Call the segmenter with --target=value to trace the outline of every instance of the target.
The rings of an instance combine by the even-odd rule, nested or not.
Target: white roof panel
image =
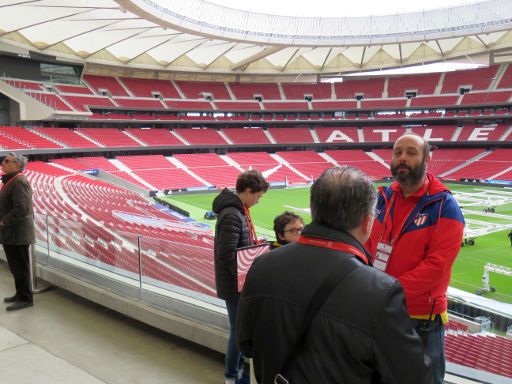
[[[468,56],[492,56],[495,49],[503,50],[512,49],[512,38],[502,39],[512,28],[512,0],[488,0],[469,4],[462,0],[462,6],[418,12],[380,16],[336,18],[335,11],[324,17],[295,17],[257,13],[228,8],[200,0],[45,0],[38,1],[0,0],[0,41],[4,47],[12,45],[13,52],[21,47],[37,52],[94,63],[159,70],[176,70],[171,64],[179,60],[179,71],[243,74],[257,73],[262,68],[266,73],[285,74],[324,74],[363,71],[369,69],[405,66],[420,62],[448,61]],[[238,0],[231,5],[240,6]]]

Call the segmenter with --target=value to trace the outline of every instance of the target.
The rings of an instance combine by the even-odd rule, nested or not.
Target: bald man
[[[462,243],[464,225],[464,221],[460,208],[448,188],[432,175],[426,172],[430,151],[429,144],[420,136],[413,134],[404,134],[394,144],[390,170],[395,181],[388,187],[380,187],[377,207],[378,213],[370,238],[365,246],[373,258],[373,266],[387,273],[399,280],[405,292],[407,309],[416,330],[422,339],[425,347],[425,353],[431,358],[437,384],[443,383],[445,368],[444,345],[444,324],[448,322],[446,293],[451,274],[451,269]]]

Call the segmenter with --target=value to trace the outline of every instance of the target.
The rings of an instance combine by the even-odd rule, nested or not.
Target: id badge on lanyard
[[[394,192],[386,210],[384,218],[384,232],[389,233],[389,237],[386,239],[383,232],[377,244],[376,253],[373,262],[373,266],[377,269],[381,271],[385,272],[389,263],[393,249],[393,246],[396,240],[391,238],[390,232],[392,231],[392,225],[388,221],[390,218],[390,213],[395,203],[396,198],[396,194]],[[389,232],[386,231],[386,227],[387,228]],[[402,228],[404,223],[403,222],[401,228]]]
[[[382,271],[386,271],[388,264],[390,260],[394,245],[402,232],[407,225],[407,220],[414,210],[414,207],[405,215],[402,223],[395,228],[395,233],[394,237],[390,236],[393,231],[393,223],[390,223],[390,212],[394,207],[396,200],[396,192],[394,192],[390,200],[384,216],[384,231],[377,245],[375,257],[373,263],[374,267]],[[386,240],[384,233],[385,233],[389,234]]]
[[[391,242],[385,241],[382,239],[378,242],[375,257],[373,261],[373,266],[377,269],[381,271],[385,272],[393,249]]]

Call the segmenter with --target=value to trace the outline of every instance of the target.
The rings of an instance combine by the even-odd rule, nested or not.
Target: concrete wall
[[[54,114],[54,110],[33,98],[16,88],[1,80],[0,81],[0,92],[18,103],[19,107],[19,114],[20,120],[43,120],[48,118]]]
[[[11,121],[9,112],[10,108],[10,103],[8,98],[5,98],[0,95],[0,125],[9,125]]]
[[[36,262],[35,271],[38,281],[59,287],[98,304],[154,327],[221,353],[225,353],[227,344],[229,324],[225,310],[212,304],[202,307],[191,301],[183,300],[159,294],[141,289],[137,286],[127,284],[112,278],[86,270],[76,265],[54,258],[49,258],[46,251],[42,252],[36,248],[35,255]],[[6,261],[3,249],[0,248],[0,259]],[[212,299],[212,300],[221,303],[220,299]],[[33,292],[37,292],[36,286]]]
[[[228,322],[226,314],[221,314],[164,296],[159,295],[149,292],[143,292],[140,299],[127,297],[129,295],[116,293],[115,289],[102,287],[97,281],[91,282],[84,279],[83,271],[76,271],[80,275],[75,277],[70,269],[64,271],[57,265],[52,266],[37,264],[37,276],[45,281],[76,294],[89,300],[159,329],[219,352],[225,353],[228,335]]]
[[[149,197],[149,191],[145,189],[118,177],[106,172],[99,170],[97,177],[112,184],[114,184],[126,189],[130,190],[136,193],[144,195]]]

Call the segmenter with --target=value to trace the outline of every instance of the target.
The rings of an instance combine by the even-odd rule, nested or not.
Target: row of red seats
[[[379,77],[360,79],[345,78],[343,82],[331,83],[229,83],[178,81],[89,75],[84,75],[84,84],[80,86],[59,85],[55,87],[62,94],[102,95],[106,93],[118,98],[126,97],[153,98],[157,96],[170,99],[196,99],[210,96],[219,100],[252,100],[259,96],[265,100],[303,100],[307,95],[315,99],[353,99],[358,95],[363,95],[367,98],[404,97],[406,93],[413,91],[422,96],[433,95],[439,87],[441,94],[455,93],[462,87],[468,87],[474,91],[488,90],[501,67],[496,65],[488,68],[447,72],[443,78],[440,73]],[[41,83],[22,80],[6,80],[13,86],[34,91],[41,91],[45,89]],[[512,87],[512,69],[505,64],[504,73],[495,89],[506,89]],[[387,94],[383,93],[387,82]]]
[[[164,146],[263,144],[324,143],[393,142],[407,130],[404,126],[376,126],[370,127],[317,127],[312,129],[306,128],[269,128],[265,130],[261,128],[224,128],[220,130],[212,128],[178,128],[173,130],[163,129],[132,129],[122,130],[115,128],[79,128],[75,130],[64,128],[35,128],[31,131],[17,127],[0,127],[0,147],[7,149],[39,149],[43,148],[58,149],[66,147],[76,148]],[[459,130],[457,126],[434,126],[412,127],[411,131],[421,135],[431,142],[468,142],[507,141],[511,136],[510,126],[502,124],[498,125],[494,124],[484,125],[467,124]]]
[[[447,361],[457,364],[503,376],[512,378],[512,341],[500,336],[496,336],[472,335],[464,333],[457,333],[447,332],[445,338],[445,352]]]
[[[234,83],[200,82],[110,77],[106,76],[84,75],[83,85],[51,85],[25,80],[5,79],[10,85],[25,90],[29,95],[59,111],[73,111],[86,112],[92,107],[112,109],[119,108],[154,110],[176,109],[181,110],[217,110],[240,111],[278,110],[339,109],[354,109],[358,107],[355,98],[359,96],[364,97],[359,108],[405,108],[408,102],[406,98],[407,93],[415,92],[417,97],[411,99],[410,106],[419,108],[461,105],[488,105],[505,104],[510,100],[511,92],[506,90],[512,88],[512,67],[506,63],[501,67],[496,65],[488,68],[449,72],[442,76],[438,73],[417,75],[409,75],[360,79],[346,78],[344,82],[334,83],[252,83],[248,84]],[[461,87],[472,91],[459,97],[458,93]],[[497,84],[493,83],[497,74],[503,72]],[[304,99],[312,97],[313,102],[309,105]],[[263,102],[259,103],[253,100],[260,97]],[[210,96],[213,102],[203,99]],[[56,91],[52,93],[49,87]],[[111,117],[117,117],[114,112]]]
[[[162,190],[167,189],[173,190],[196,187],[215,186],[233,186],[239,173],[243,170],[253,168],[264,172],[270,182],[282,182],[286,181],[290,184],[304,184],[315,178],[328,167],[339,164],[352,165],[361,169],[376,180],[389,176],[389,162],[391,158],[391,149],[375,149],[372,153],[378,156],[378,161],[368,153],[361,150],[327,150],[322,154],[311,151],[290,151],[278,152],[272,156],[264,152],[228,152],[225,159],[216,154],[176,154],[171,158],[167,159],[160,155],[134,156],[120,156],[116,159],[122,162],[132,173],[145,182],[142,188]],[[435,175],[457,180],[461,178],[503,179],[508,180],[504,175],[508,172],[512,172],[512,149],[497,149],[493,152],[487,152],[481,148],[472,148],[468,149],[437,149],[432,153],[428,168],[429,172]],[[74,159],[57,159],[52,161],[77,171],[88,169],[92,166],[83,157]]]
[[[45,92],[27,92],[30,96],[42,103],[58,111],[71,112],[88,112],[92,109],[109,109],[109,114],[94,114],[90,117],[94,119],[141,120],[180,120],[172,115],[163,115],[153,116],[143,112],[148,111],[162,112],[167,110],[186,111],[225,111],[230,112],[237,111],[241,112],[286,111],[373,110],[377,109],[390,110],[413,108],[442,108],[460,106],[470,106],[474,107],[504,105],[508,104],[512,94],[509,90],[492,92],[469,93],[462,96],[455,95],[443,96],[421,96],[408,99],[404,97],[398,98],[378,98],[361,100],[359,105],[355,100],[316,100],[309,103],[305,101],[265,101],[260,103],[247,101],[247,102],[187,100],[178,100],[147,98],[110,98],[106,96],[56,94]],[[116,110],[131,109],[141,111],[130,115],[116,112]],[[243,116],[225,118],[229,120],[245,120]],[[217,119],[222,120],[223,116]]]
[[[270,122],[275,121],[335,121],[358,120],[387,120],[391,119],[400,120],[408,120],[424,118],[434,119],[443,119],[456,117],[479,116],[502,116],[512,114],[507,108],[495,109],[497,110],[490,109],[467,111],[451,112],[431,112],[411,113],[409,116],[404,113],[377,113],[372,116],[368,113],[348,113],[343,116],[334,116],[329,113],[304,115],[298,114],[280,114],[278,113],[266,115],[252,115],[218,116],[203,115],[197,116],[160,114],[154,113],[135,113],[131,114],[123,113],[104,113],[106,114],[94,113],[87,118],[93,121],[118,120],[116,121],[153,122],[172,121],[176,122],[185,121],[199,121],[212,122],[235,121],[243,122],[248,121],[255,122],[266,121]],[[446,106],[443,105],[438,107],[442,109]],[[181,110],[188,110],[190,109],[184,108]]]
[[[302,100],[309,95],[314,99],[354,99],[356,95],[363,94],[365,98],[404,97],[406,92],[416,91],[420,96],[433,95],[439,86],[442,94],[457,93],[460,87],[466,87],[474,90],[488,90],[500,68],[499,64],[486,68],[448,72],[442,78],[440,73],[394,76],[386,77],[374,77],[367,79],[357,79],[345,78],[343,82],[332,83],[250,83],[228,83],[181,81],[109,77],[105,76],[84,75],[84,81],[99,94],[106,91],[115,96],[153,97],[159,95],[164,98],[179,98],[196,99],[211,95],[214,99],[225,100],[254,100],[255,96],[259,96],[266,100]],[[512,69],[505,64],[504,74],[495,88],[501,89],[512,88]],[[387,79],[387,95],[384,95],[385,83]]]
[[[210,234],[201,230],[195,231],[190,227],[185,227],[173,217],[156,209],[148,202],[135,193],[95,180],[79,175],[73,175],[47,164],[46,167],[36,162],[34,169],[26,171],[34,189],[34,206],[38,212],[37,227],[38,238],[44,242],[48,242],[51,249],[94,265],[98,267],[135,277],[139,272],[139,258],[137,250],[137,236],[143,236],[144,249],[142,255],[142,277],[208,294],[214,295],[214,287],[212,248],[213,241]],[[47,168],[54,168],[58,170],[54,176]],[[46,219],[42,219],[41,214],[50,216]],[[202,269],[203,273],[197,273],[197,269]]]

